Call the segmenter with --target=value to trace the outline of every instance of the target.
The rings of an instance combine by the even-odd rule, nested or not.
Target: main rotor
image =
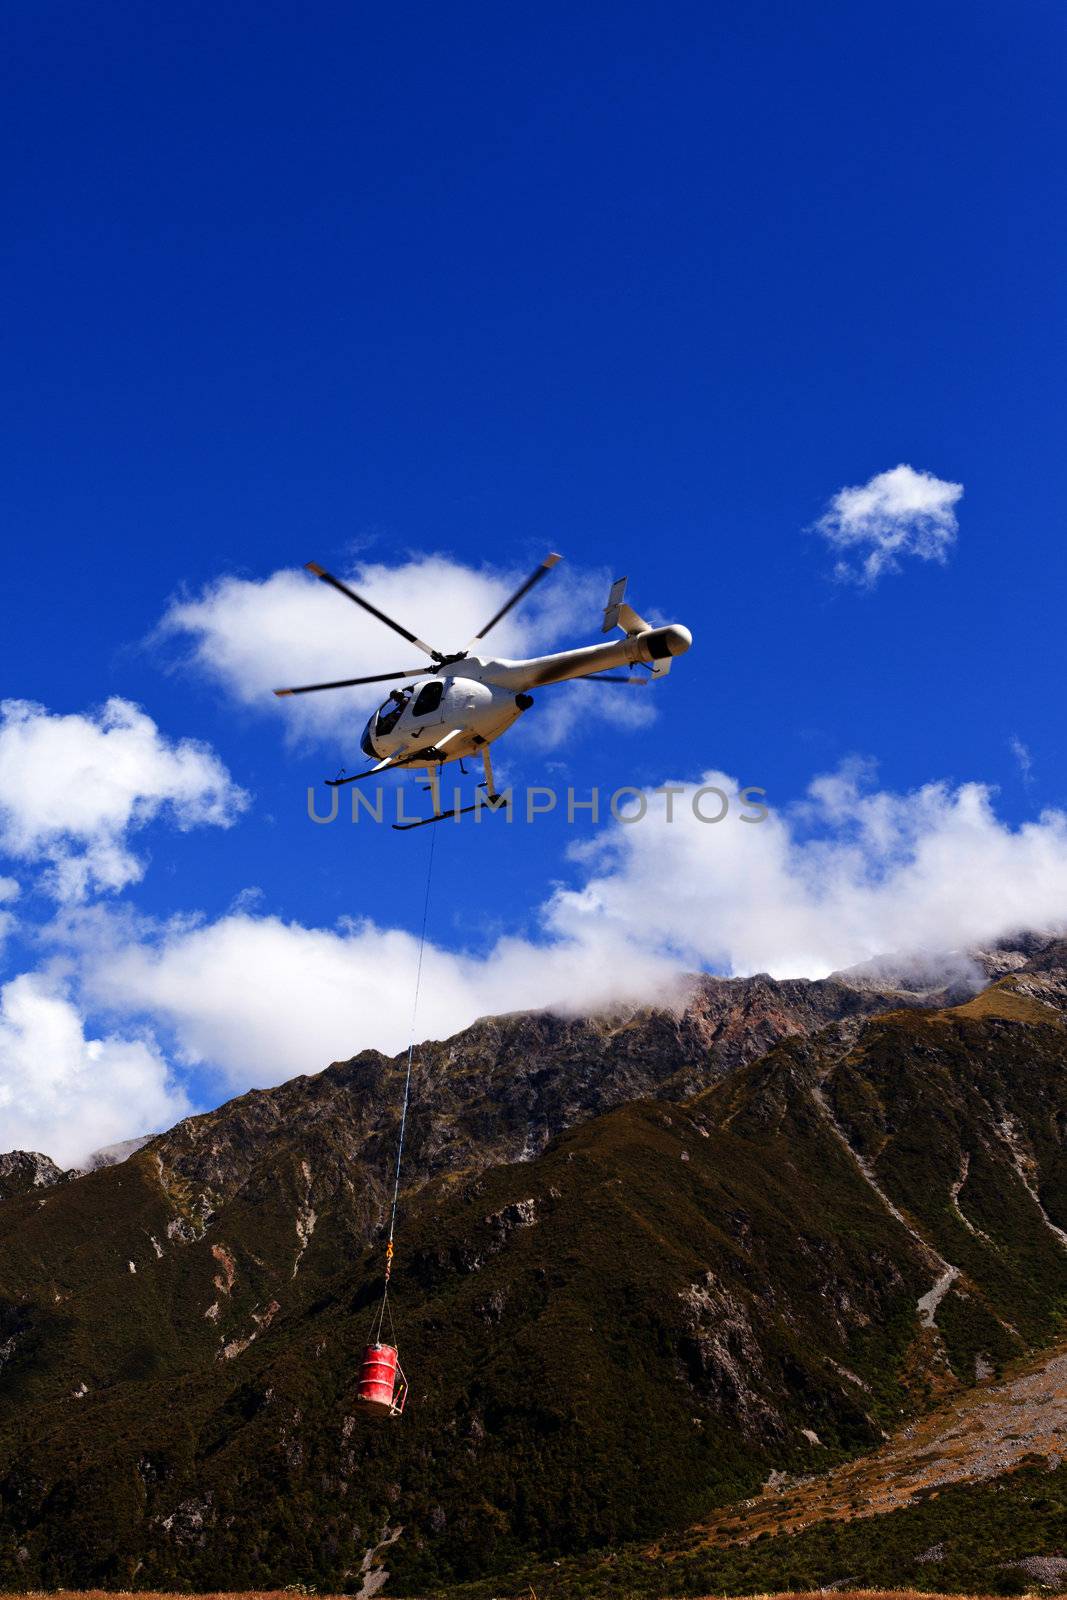
[[[408,642],[425,653],[433,665],[326,682],[275,689],[274,694],[279,697],[415,678],[435,674],[468,658],[473,650],[549,573],[563,559],[558,553],[550,553],[468,642],[463,650],[450,653],[441,652],[402,625],[344,582],[315,562],[305,563],[306,570],[344,596]],[[615,678],[601,673],[594,681],[641,682],[633,678]]]

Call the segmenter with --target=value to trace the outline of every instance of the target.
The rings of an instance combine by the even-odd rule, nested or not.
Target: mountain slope
[[[784,1026],[808,1000],[766,989],[763,1007],[571,1023],[546,1017],[492,1020],[427,1053],[394,1302],[413,1402],[399,1427],[372,1423],[354,1403],[355,1370],[380,1288],[378,1238],[398,1067],[370,1054],[181,1125],[122,1164],[0,1206],[0,1347],[9,1350],[0,1405],[0,1577],[22,1585],[346,1586],[384,1536],[395,1591],[507,1569],[529,1551],[568,1552],[663,1534],[757,1489],[770,1470],[812,1470],[875,1444],[904,1413],[1057,1336],[1067,1301],[1063,963],[1049,960],[954,1008],[866,1015],[864,998],[812,1036]],[[724,1075],[714,1049],[757,1052],[764,1026],[793,1035]]]
[[[885,1444],[826,1473],[772,1473],[758,1495],[719,1509],[703,1524],[647,1546],[636,1545],[604,1555],[527,1565],[498,1579],[461,1588],[469,1600],[484,1600],[495,1591],[544,1597],[688,1594],[754,1594],[804,1587],[874,1589],[890,1587],[913,1591],[1018,1593],[1039,1583],[1043,1592],[1067,1590],[1067,1556],[1063,1553],[1067,1487],[1067,1350],[1063,1346],[1017,1369],[1002,1383],[991,1380],[952,1396],[926,1416],[899,1429]]]

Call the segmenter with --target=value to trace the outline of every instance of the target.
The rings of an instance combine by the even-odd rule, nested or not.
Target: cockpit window
[[[427,716],[438,710],[441,702],[445,686],[441,680],[433,680],[422,687],[415,700],[412,709],[413,718],[421,718]]]
[[[381,734],[387,734],[394,728],[410,699],[412,689],[394,690],[376,714],[374,732]]]

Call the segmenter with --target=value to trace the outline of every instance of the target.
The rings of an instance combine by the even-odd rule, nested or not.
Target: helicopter
[[[673,659],[690,650],[692,633],[679,623],[652,627],[625,602],[627,577],[613,582],[604,612],[602,633],[621,630],[622,638],[523,660],[497,659],[476,652],[487,636],[561,560],[551,552],[459,653],[446,654],[435,649],[315,562],[306,562],[306,569],[427,655],[434,665],[274,690],[279,697],[399,680],[415,680],[395,689],[366,722],[359,747],[374,764],[361,773],[325,780],[333,788],[402,767],[424,768],[432,797],[433,815],[415,822],[392,824],[399,831],[452,819],[478,809],[479,804],[442,812],[439,771],[447,763],[477,756],[484,764],[485,803],[492,811],[503,799],[496,791],[489,747],[535,704],[529,690],[571,680],[639,685],[666,677]],[[634,666],[648,669],[646,676],[613,674],[609,669]]]

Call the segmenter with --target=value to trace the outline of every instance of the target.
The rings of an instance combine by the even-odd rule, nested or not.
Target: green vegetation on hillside
[[[1040,1586],[1014,1563],[1036,1555],[1063,1555],[1067,1522],[1067,1465],[1051,1471],[1042,1463],[995,1482],[936,1491],[921,1504],[881,1516],[825,1523],[799,1534],[761,1538],[749,1546],[686,1550],[684,1544],[656,1558],[635,1546],[579,1560],[529,1564],[492,1580],[448,1589],[449,1600],[490,1600],[490,1596],[527,1596],[532,1586],[539,1600],[649,1600],[652,1596],[763,1595],[841,1586],[848,1590],[907,1590],[945,1594],[989,1593],[1010,1595],[1037,1591]]]
[[[165,1140],[114,1169],[0,1207],[0,1344],[12,1339],[0,1403],[0,1579],[10,1587],[358,1589],[364,1553],[402,1526],[387,1554],[391,1592],[413,1594],[515,1570],[534,1555],[562,1561],[654,1540],[756,1490],[771,1469],[818,1471],[866,1447],[937,1393],[1056,1337],[1067,1297],[1067,1257],[1027,1184],[1053,1219],[1067,1216],[1062,1139],[1066,1033],[1052,1023],[902,1011],[864,1024],[850,1039],[792,1040],[688,1102],[632,1102],[570,1129],[534,1161],[438,1175],[406,1198],[394,1308],[413,1397],[401,1425],[384,1425],[361,1414],[353,1392],[379,1286],[380,1256],[360,1242],[380,1201],[374,1143],[363,1166],[351,1156],[350,1102],[288,1125],[249,1096],[210,1119],[211,1194],[189,1177],[201,1146],[167,1167]],[[748,1590],[849,1576],[847,1554],[877,1535],[860,1523],[747,1550],[684,1553],[676,1566],[687,1592]],[[927,1329],[917,1314],[944,1258],[961,1270]],[[993,1583],[987,1548],[976,1544],[952,1584]],[[1042,1506],[1013,1486],[1017,1514],[1044,1527]],[[889,1567],[863,1574],[872,1581],[903,1581]]]

